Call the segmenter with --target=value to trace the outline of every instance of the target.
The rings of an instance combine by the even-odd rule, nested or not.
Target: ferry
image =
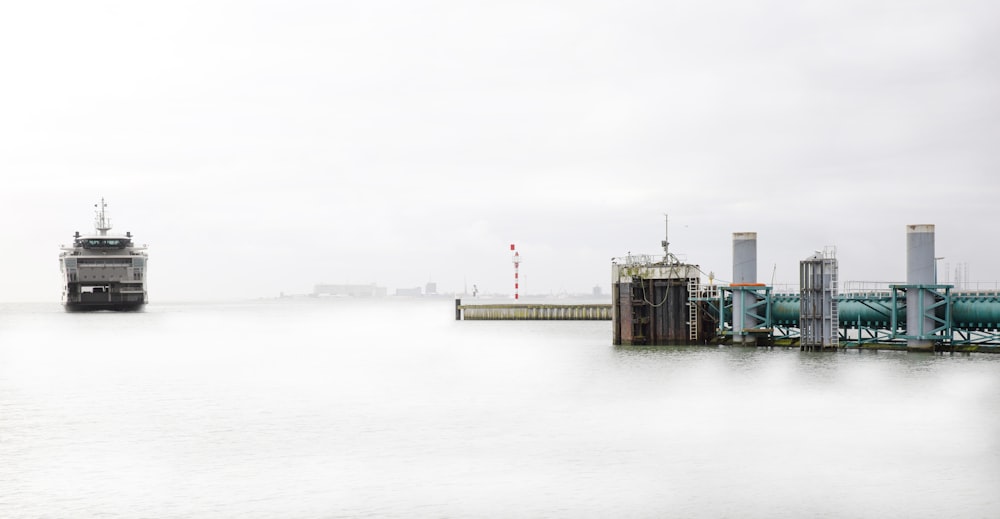
[[[100,204],[96,205],[95,234],[82,236],[78,231],[74,234],[73,246],[61,246],[60,265],[63,277],[62,303],[67,311],[113,310],[120,311],[130,311],[141,310],[147,302],[146,276],[147,270],[147,259],[146,246],[135,245],[131,232],[120,235],[108,234],[112,227],[106,212],[107,205],[102,197]]]

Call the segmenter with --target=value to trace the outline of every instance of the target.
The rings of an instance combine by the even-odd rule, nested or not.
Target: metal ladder
[[[700,297],[700,282],[699,278],[689,278],[688,289],[688,301],[687,303],[689,311],[688,316],[689,340],[693,342],[697,340],[699,331],[698,322],[697,302],[691,300],[692,297]]]
[[[831,342],[830,346],[835,348],[839,347],[839,318],[838,297],[839,293],[838,280],[838,272],[839,268],[834,267],[831,273],[831,284],[829,296],[832,300],[831,309],[831,320],[830,324],[831,328],[830,333]]]

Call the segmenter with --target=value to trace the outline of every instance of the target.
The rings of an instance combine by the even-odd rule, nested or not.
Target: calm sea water
[[[66,314],[58,305],[0,305],[0,518],[104,518],[563,517],[999,517],[1000,506],[1000,356],[852,352],[831,353],[703,347],[614,348],[609,322],[455,322],[452,301],[277,301],[230,304],[153,304],[143,313]]]

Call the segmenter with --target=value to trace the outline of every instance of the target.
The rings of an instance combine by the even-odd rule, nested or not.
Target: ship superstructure
[[[146,278],[148,258],[145,245],[135,245],[131,232],[120,235],[108,234],[112,226],[106,212],[107,205],[102,197],[100,204],[96,205],[95,234],[85,235],[75,232],[73,246],[62,246],[60,266],[64,279],[62,301],[67,311],[90,310],[140,310],[147,302]]]

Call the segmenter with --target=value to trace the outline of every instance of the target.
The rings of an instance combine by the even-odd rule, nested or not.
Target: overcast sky
[[[59,301],[58,246],[93,228],[93,204],[105,196],[116,231],[130,231],[150,249],[150,301],[269,297],[310,291],[316,283],[377,283],[391,290],[437,282],[439,291],[513,292],[509,243],[521,250],[522,293],[590,292],[595,285],[610,289],[610,259],[628,253],[657,253],[669,212],[671,250],[725,280],[731,278],[732,232],[757,231],[760,281],[796,282],[799,261],[827,245],[837,246],[842,280],[904,281],[906,224],[935,224],[940,267],[966,264],[973,280],[1000,281],[996,202],[1000,199],[1000,5],[992,1],[779,1],[683,2],[653,1],[176,1],[166,2],[8,2],[0,11],[0,199],[4,224],[0,272],[0,301]]]

